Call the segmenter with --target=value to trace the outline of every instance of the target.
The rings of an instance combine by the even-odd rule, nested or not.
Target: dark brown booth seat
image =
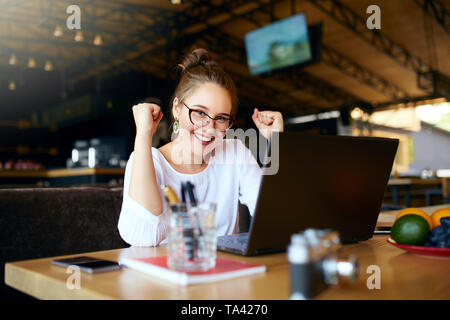
[[[4,262],[103,250],[121,248],[128,246],[120,237],[117,227],[122,201],[123,188],[89,187],[69,187],[65,188],[0,189],[0,274],[1,278],[0,289],[0,299],[23,298],[22,294],[4,284]]]

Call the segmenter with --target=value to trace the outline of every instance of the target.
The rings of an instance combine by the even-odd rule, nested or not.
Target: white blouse
[[[195,185],[194,191],[198,202],[215,202],[217,206],[215,221],[217,235],[228,235],[239,232],[238,201],[247,206],[251,215],[253,215],[255,208],[262,176],[262,171],[251,152],[239,139],[223,139],[223,148],[216,148],[214,154],[203,171],[195,174],[184,174],[177,171],[173,168],[158,149],[152,147],[152,153],[158,186],[165,185],[172,187],[181,200],[181,183],[189,181]],[[132,199],[128,194],[134,154],[132,153],[127,164],[125,174],[123,200],[118,226],[120,234],[124,241],[133,246],[156,246],[162,243],[166,238],[167,227],[165,222],[167,205],[162,190],[160,189],[164,210],[160,216],[156,216]]]

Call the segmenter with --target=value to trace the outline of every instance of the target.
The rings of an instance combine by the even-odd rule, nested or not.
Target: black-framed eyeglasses
[[[214,121],[215,128],[221,131],[224,131],[232,127],[234,123],[234,119],[230,116],[221,115],[214,118],[211,117],[206,113],[202,110],[188,107],[183,101],[181,101],[184,106],[189,109],[189,118],[192,124],[197,127],[203,127],[209,124],[211,120]]]

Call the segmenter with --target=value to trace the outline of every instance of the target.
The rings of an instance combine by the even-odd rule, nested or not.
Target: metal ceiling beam
[[[319,98],[325,99],[334,104],[351,104],[361,102],[361,99],[358,98],[302,70],[292,68],[281,73],[277,73],[252,77],[250,81],[258,78],[263,79],[269,77],[277,80],[284,84],[288,83],[298,90],[307,92]],[[205,31],[203,37],[207,37],[212,49],[226,57],[234,59],[238,63],[242,65],[246,65],[246,59],[245,48],[242,40],[231,35],[225,33],[219,29],[211,27]]]
[[[32,57],[42,61],[50,60],[53,64],[55,68],[61,66],[70,62],[74,60],[73,58],[66,58],[56,52],[55,54],[51,55],[39,53],[32,52],[27,50],[20,50],[14,49],[6,45],[2,45],[0,49],[0,56],[7,58],[8,60],[11,54],[15,54],[19,61],[23,59],[24,63],[17,63],[20,65],[26,65],[29,57]]]
[[[10,16],[6,13],[0,13],[0,20],[7,23],[15,23],[16,25],[21,24],[22,27],[36,27],[36,24],[30,24],[33,18],[37,18],[36,16],[28,15],[23,15],[18,17],[14,17]],[[57,24],[65,28],[66,21],[63,19],[54,17],[50,17],[40,24],[40,26],[46,28],[49,34],[53,35],[53,30]],[[83,28],[83,24],[81,30],[85,34],[94,34],[99,33],[104,34],[108,34],[114,37],[121,33],[113,31],[112,31],[102,27],[93,26],[90,28]],[[122,34],[129,36],[130,35],[132,36],[138,33],[122,32]],[[64,34],[65,33],[75,33],[75,30],[65,30]],[[46,31],[45,29],[41,29],[41,31]],[[58,37],[53,39],[58,40]]]
[[[88,8],[95,14],[88,19],[87,29],[92,27],[99,28],[102,22],[114,24],[121,31],[116,31],[116,33],[125,34],[139,35],[144,31],[151,31],[156,28],[158,23],[162,23],[174,18],[175,12],[162,8],[158,8],[148,5],[142,5],[113,1],[91,1],[89,6],[86,7],[86,12]],[[109,9],[109,11],[101,13],[97,13],[105,9]],[[124,26],[124,17],[128,20]],[[119,18],[113,17],[117,14],[119,14]],[[144,16],[147,21],[141,20]],[[151,17],[151,21],[147,19]]]
[[[82,16],[81,31],[89,33],[97,33],[110,34],[114,36],[121,34],[129,36],[140,36],[142,31],[150,31],[150,27],[154,27],[158,22],[163,23],[174,17],[175,13],[167,10],[151,9],[146,10],[139,6],[130,5],[119,7],[115,10],[111,10],[101,13],[110,7],[99,7],[98,1],[87,3],[85,7],[82,7],[84,16]],[[12,16],[6,11],[0,11],[0,18],[4,21],[12,21],[26,25],[35,20],[42,20],[39,26],[50,27],[54,28],[57,24],[65,28],[67,15],[65,13],[67,3],[57,1],[54,6],[53,13],[58,12],[58,15],[55,14],[44,17],[42,11],[38,8],[34,7],[30,8],[20,8],[23,10]],[[149,18],[152,20],[135,22],[139,16]],[[112,16],[118,12],[122,17],[118,19]],[[128,20],[124,26],[123,20],[124,16]],[[112,26],[117,30],[111,31]],[[108,27],[104,26],[109,23]],[[49,29],[52,33],[54,31]]]
[[[258,103],[261,107],[270,107],[271,110],[277,110],[283,113],[284,117],[296,115],[300,112],[302,114],[311,110],[310,106],[304,104],[300,106],[300,102],[296,101],[292,103],[288,103],[279,101],[271,101],[267,99],[267,96],[275,98],[280,95],[280,92],[275,90],[268,86],[257,82],[253,84],[249,79],[249,78],[241,75],[235,72],[229,72],[233,80],[238,88],[239,95],[244,96],[253,101]],[[252,106],[255,107],[260,107],[258,106]]]
[[[101,53],[102,57],[100,60],[101,65],[96,64],[96,68],[86,68],[86,66],[91,65],[96,58],[91,56],[85,58],[78,62],[68,66],[68,70],[72,70],[71,82],[76,82],[101,73],[111,68],[115,68],[119,64],[129,62],[138,58],[135,54],[142,50],[141,44],[145,43],[150,44],[151,48],[162,46],[166,43],[166,38],[171,38],[172,34],[167,25],[174,21],[174,17],[169,18],[162,15],[154,16],[155,21],[153,23],[145,25],[144,29],[138,31],[124,39],[121,39],[112,44],[108,47],[101,47]],[[139,57],[142,57],[142,53]]]
[[[72,50],[75,48],[97,48],[91,44],[85,41],[81,42],[76,42],[73,40],[55,39],[54,37],[42,38],[37,39],[33,38],[13,36],[8,36],[0,35],[0,41],[19,42],[23,44],[24,46],[31,43],[33,44],[37,44],[50,45],[59,48],[63,48],[68,50]],[[106,48],[111,45],[105,45]]]
[[[82,25],[82,30],[86,38],[91,37],[97,33],[104,34],[110,34],[114,40],[110,45],[106,44],[100,47],[96,47],[85,40],[84,42],[73,42],[73,46],[66,40],[52,37],[54,25],[65,25],[66,21],[65,8],[67,4],[59,0],[53,9],[53,13],[57,12],[62,13],[58,16],[54,14],[46,19],[43,25],[49,28],[49,38],[40,38],[43,43],[51,44],[60,46],[62,50],[70,51],[75,46],[80,46],[90,48],[94,51],[89,54],[84,55],[88,57],[86,66],[105,58],[106,57],[115,58],[117,53],[126,53],[130,48],[125,42],[135,42],[133,50],[137,44],[136,38],[141,36],[144,30],[146,35],[155,38],[161,34],[166,27],[166,22],[169,18],[173,20],[175,13],[169,10],[156,8],[150,6],[129,4],[122,2],[116,3],[104,2],[107,11],[103,8],[97,8],[99,1],[85,1],[80,4],[86,16],[89,14],[89,18]],[[40,8],[35,8],[30,11],[25,12],[24,14],[13,18],[21,21],[14,21],[20,23],[22,27],[28,24],[34,19],[39,19],[42,15]],[[147,21],[141,21],[135,25],[124,24],[114,15],[118,12],[113,10],[108,10],[113,4],[124,11],[119,11],[124,21],[135,21],[137,16],[145,14],[145,17],[152,18]],[[105,25],[100,25],[93,21],[98,21],[107,22],[111,25],[116,25],[115,29],[120,29],[120,33],[106,29]],[[76,62],[70,65],[74,68],[72,70],[80,71],[80,64]],[[96,13],[100,13],[103,19],[97,19]],[[83,55],[81,55],[77,58],[83,59]],[[37,40],[40,35],[34,36]],[[35,41],[30,40],[38,44],[39,40]],[[5,16],[5,18],[11,19],[11,17]],[[22,39],[26,45],[26,39]]]
[[[180,13],[173,13],[167,11],[155,18],[157,22],[167,22],[176,30],[183,30],[193,24],[193,21],[206,21],[212,16],[218,16],[225,12],[232,18],[241,17],[255,22],[256,23],[262,23],[260,19],[262,14],[265,20],[271,20],[274,18],[273,1],[259,1],[253,2],[254,7],[247,12],[238,14],[233,13],[233,10],[243,5],[248,5],[249,1],[223,1],[217,4],[212,4],[208,1],[199,0],[191,1],[191,7]],[[314,94],[322,97],[325,95],[319,90],[326,90],[325,97],[328,100],[334,102],[341,100],[346,102],[357,101],[355,97],[351,97],[341,89],[329,85],[322,80],[312,76],[303,72],[304,73],[298,73],[294,76],[295,80],[304,85],[302,89]],[[181,39],[181,33],[157,27],[166,23],[156,24],[151,23],[135,33],[149,42],[154,41],[160,36],[168,35],[168,42],[163,42],[150,49],[155,49]],[[100,53],[104,59],[112,59],[131,50],[136,51],[140,42],[129,36],[125,44],[118,40],[114,45],[99,48]],[[353,74],[357,71],[360,79],[365,80],[368,84],[370,80],[370,75],[360,67],[354,64],[349,64],[349,60],[335,52],[330,51],[329,60],[339,67],[349,66],[353,69],[347,69],[348,73],[352,70]],[[116,8],[111,8],[111,5],[107,6],[105,1],[102,16],[106,20],[119,12],[120,5],[123,5],[124,10],[121,14],[125,12],[131,17],[130,10],[144,10],[145,6],[129,6],[121,2]],[[396,88],[393,88],[381,79],[377,79],[371,83],[379,83],[378,88],[390,89],[393,94]],[[50,17],[52,22],[63,23],[63,19]],[[98,61],[98,57],[93,57],[93,59],[87,59],[85,62],[90,65],[93,61]],[[131,61],[140,58],[142,54],[132,56]],[[94,6],[88,21],[93,21],[92,13],[96,11]],[[97,2],[85,2],[80,5],[92,5]],[[80,70],[78,62],[73,67],[73,69]],[[203,29],[211,26],[207,23],[205,23]],[[96,26],[88,25],[89,30]],[[107,70],[107,68],[100,68],[100,70]],[[130,61],[127,57],[124,62]],[[104,12],[106,6],[109,10]],[[221,22],[230,20],[228,18]],[[95,30],[101,33],[102,30]],[[164,14],[169,15],[164,18]],[[112,20],[117,21],[116,17]],[[241,63],[245,63],[245,59]]]
[[[338,69],[344,73],[369,86],[395,99],[409,96],[407,92],[378,75],[356,63],[336,50],[324,44],[321,44],[322,61]],[[259,27],[261,27],[271,22],[273,18],[273,14],[266,12],[266,18],[261,21],[256,20],[254,15],[249,14],[241,16]],[[290,11],[295,12],[295,7]],[[292,1],[291,5],[296,2]]]
[[[290,70],[290,71],[270,76],[282,82],[290,81],[290,83],[294,83],[297,88],[312,94],[320,99],[321,98],[326,100],[334,105],[334,107],[341,107],[345,105],[363,104],[365,105],[369,103],[351,94],[346,91],[332,85],[304,71],[300,71]]]
[[[349,76],[390,97],[394,99],[408,98],[409,94],[403,89],[393,84],[382,77],[363,67],[354,61],[327,45],[322,44],[321,53],[322,51],[322,61],[336,68]]]
[[[329,46],[322,45],[323,61],[337,68],[346,74],[350,76],[391,97],[394,99],[407,98],[409,97],[408,92],[389,82],[385,79],[358,64]],[[250,13],[239,16],[261,26],[261,21],[259,21],[255,18],[255,14],[260,12],[249,12]],[[270,16],[270,20],[274,19],[272,2],[267,8],[272,9],[268,11],[264,10],[265,14]],[[263,24],[269,23],[268,21],[264,21]]]
[[[348,93],[341,89],[328,84],[322,80],[304,72],[296,72],[295,74],[291,73],[289,76],[293,78],[298,84],[297,88],[303,90],[307,89],[308,92],[313,93],[316,97],[325,98],[332,103],[345,104],[350,104],[360,102],[360,99]],[[225,1],[219,6],[214,7],[216,12],[220,12],[225,9],[229,13],[231,18],[242,17],[249,19],[254,14],[261,11],[261,7],[264,7],[267,13],[267,8],[270,8],[271,4],[270,2],[257,2],[258,5],[251,10],[240,14],[233,13],[232,4],[236,5],[236,2]],[[206,19],[209,15],[213,16],[210,11],[204,9],[205,1],[197,1],[194,2],[200,6],[191,12],[192,13],[183,12],[182,19],[176,22],[181,31],[185,28],[180,28],[179,24],[188,24],[192,15],[201,21],[202,16]],[[125,59],[122,63],[126,63],[140,58],[144,54],[150,54],[161,47],[170,45],[170,42],[175,42],[183,40],[179,34],[168,38],[168,41],[164,42],[159,46],[158,45],[151,47],[143,52],[134,56],[130,59]],[[289,78],[286,76],[278,80],[286,82],[285,81]],[[206,30],[212,26],[206,23],[205,23]],[[200,35],[196,32],[196,36]],[[228,41],[228,39],[224,39],[224,41]]]
[[[436,99],[436,95],[425,95],[427,96],[412,97],[414,98],[404,99],[397,99],[380,103],[377,104],[373,106],[373,110],[384,110],[392,108],[402,104],[416,106],[423,104],[424,101]]]
[[[68,40],[67,37],[57,38],[53,37],[53,32],[49,32],[49,35],[37,34],[34,31],[36,30],[29,30],[29,25],[19,19],[18,21],[14,20],[14,22],[8,21],[12,25],[23,30],[27,37],[8,36],[0,35],[0,44],[4,39],[3,44],[12,43],[11,41],[18,41],[25,49],[30,43],[39,44],[41,43],[48,46],[47,51],[57,51],[65,53],[69,56],[73,55],[74,51],[76,54],[78,48],[83,50],[90,49],[86,52],[79,52],[74,57],[71,64],[70,60],[66,60],[66,65],[71,65],[75,61],[79,60],[82,56],[105,56],[108,52],[112,53],[117,46],[117,42],[120,46],[122,40],[119,34],[109,32],[116,43],[116,46],[112,49],[113,44],[109,43],[109,37],[102,46],[97,47],[87,41],[80,42],[76,42],[73,40]],[[105,33],[101,30],[99,31],[95,28],[90,28],[91,30],[84,28],[82,30],[86,38],[94,38],[94,35],[98,33],[103,34]],[[123,35],[125,36],[130,37],[136,36],[140,33],[136,31],[134,34]],[[66,22],[61,20],[57,22],[61,24]],[[30,50],[30,54],[36,54]],[[33,35],[28,38],[29,34]]]
[[[260,24],[262,14],[264,23],[274,20],[273,1],[259,1],[253,2],[254,7],[250,10],[243,13],[235,14],[233,10],[243,5],[248,5],[249,1],[226,1],[213,5],[208,1],[200,0],[196,0],[191,2],[190,8],[183,12],[174,14],[169,19],[160,14],[157,18],[161,23],[164,19],[176,29],[181,30],[188,27],[193,24],[192,21],[205,21],[212,16],[217,16],[226,12],[232,18],[243,18]],[[301,89],[320,97],[324,97],[329,101],[334,103],[338,102],[347,103],[358,101],[357,98],[348,94],[343,90],[330,85],[322,80],[304,72],[291,75],[298,83],[297,89]],[[180,40],[180,33],[174,35],[170,30],[166,30],[158,29],[154,24],[150,24],[143,29],[135,33],[143,37],[149,41],[156,40],[161,35],[161,31],[168,33],[169,39],[169,43],[163,43],[154,49]],[[117,51],[124,54],[130,50],[136,50],[139,43],[130,38],[127,43],[119,42],[113,46],[99,48],[104,59],[112,59],[117,57]],[[103,13],[103,18],[107,20],[112,15],[118,13],[117,8],[112,8],[103,3],[109,10]],[[84,61],[88,64],[99,61],[99,57],[93,57]],[[133,5],[131,10],[122,3],[125,12],[137,9]],[[62,19],[54,18],[51,17],[52,21],[63,23]],[[84,3],[92,6],[95,2],[88,1]],[[141,55],[133,56],[132,60],[139,59]],[[141,6],[137,8],[143,11],[145,6]],[[210,25],[206,22],[204,26],[207,29]],[[245,59],[239,63],[245,64]],[[288,79],[278,79],[285,82]],[[96,11],[95,6],[91,13]],[[100,70],[107,70],[106,67]],[[93,28],[90,25],[88,29]],[[75,67],[78,70],[83,69]],[[322,90],[326,91],[325,95]],[[91,15],[90,21],[93,19]],[[332,61],[336,62],[336,58]],[[77,62],[74,66],[78,66]],[[304,85],[300,88],[300,84]],[[343,59],[341,54],[340,59]],[[106,9],[102,7],[103,11]],[[221,23],[229,20],[227,19]]]
[[[175,37],[182,33],[179,31],[195,24],[202,24],[202,21],[207,19],[216,14],[223,13],[223,6],[225,2],[220,5],[214,6],[208,1],[197,1],[188,2],[192,5],[181,13],[165,10],[164,15],[158,14],[155,18],[155,23],[144,23],[144,28],[135,32],[135,36],[139,37],[138,42],[134,39],[118,44],[118,49],[129,49],[138,50],[137,46],[139,45],[142,39],[149,42],[156,42],[158,36],[168,38]],[[239,6],[249,1],[239,0],[241,1],[233,1],[233,6]],[[135,15],[143,12],[134,12]]]
[[[199,0],[188,2],[192,5],[179,13],[175,13],[173,19],[167,19],[159,23],[154,26],[150,26],[144,31],[139,34],[139,41],[134,41],[131,39],[125,43],[118,43],[116,50],[112,50],[115,56],[121,56],[124,60],[120,62],[116,59],[110,66],[113,67],[120,63],[129,63],[141,58],[146,55],[172,42],[179,41],[187,33],[188,28],[201,29],[190,33],[194,33],[203,30],[209,26],[208,20],[214,17],[225,14],[226,17],[214,23],[217,25],[228,22],[237,15],[232,12],[238,8],[245,7],[243,14],[251,12],[255,12],[268,7],[270,3],[262,0],[256,1],[237,0],[231,1],[227,0],[214,4],[209,1]],[[105,64],[96,69],[89,70],[89,72],[72,77],[76,81],[86,78],[109,68],[107,61]],[[159,27],[167,25],[171,28],[163,30]],[[137,47],[143,43],[149,44],[145,47]],[[128,51],[133,51],[133,55],[127,55]],[[78,66],[74,70],[81,70]]]
[[[157,12],[162,15],[166,16],[167,15],[171,15],[174,13],[173,10],[167,9],[160,7],[154,6],[148,3],[143,4],[133,3],[128,2],[124,1],[114,0],[115,1],[107,0],[98,0],[92,1],[88,0],[84,1],[92,5],[103,9],[106,8],[111,10],[107,14],[102,16],[98,14],[97,18],[104,18],[112,13],[115,13],[123,11],[131,11],[144,13],[148,13]]]
[[[356,34],[370,44],[387,55],[407,69],[416,73],[422,72],[426,72],[430,70],[429,66],[420,59],[414,56],[402,46],[392,40],[379,30],[367,30],[366,21],[350,8],[337,0],[307,0],[315,6],[335,20]]]
[[[348,92],[330,84],[304,71],[294,71],[292,68],[287,75],[276,74],[275,77],[282,78],[286,77],[286,78],[283,82],[288,81],[287,77],[295,77],[295,83],[297,88],[308,92],[319,97],[323,97],[333,103],[340,101],[345,104],[359,102],[362,100]],[[389,84],[385,80],[360,66],[336,51],[322,44],[322,51],[324,51],[329,59],[324,62],[328,62],[342,71],[353,76],[358,75],[360,80],[365,80],[366,85],[369,80],[374,79],[370,82],[383,84],[386,88]],[[256,20],[251,15],[245,15],[244,18],[258,27],[261,27],[261,22]],[[266,20],[262,24],[269,24],[275,17],[273,12],[266,13]],[[241,63],[245,63],[245,55],[243,55]],[[390,87],[395,90],[396,86],[390,85]],[[318,93],[318,89],[326,91]],[[239,51],[244,52],[244,47]],[[237,47],[235,50],[239,50]],[[362,102],[366,104],[368,102]]]
[[[450,13],[446,9],[439,1],[435,0],[413,0],[417,5],[422,8],[422,10],[432,17],[449,35],[450,33]]]

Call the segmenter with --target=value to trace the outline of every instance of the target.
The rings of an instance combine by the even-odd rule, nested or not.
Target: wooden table
[[[142,273],[129,269],[93,275],[81,273],[80,289],[69,289],[66,284],[71,274],[67,274],[65,268],[52,265],[49,258],[7,263],[5,267],[5,283],[38,299],[159,299],[163,300],[180,299],[208,299],[231,300],[249,299],[254,300],[267,299],[282,300],[289,299],[289,265],[285,253],[253,257],[244,257],[218,252],[219,256],[235,259],[257,264],[264,264],[268,267],[266,273],[212,283],[185,287],[172,284]],[[450,299],[450,259],[415,256],[386,243],[387,236],[376,235],[371,239],[360,243],[342,246],[342,254],[356,254],[360,262],[360,275],[356,284],[331,287],[316,298],[320,299]],[[164,255],[166,251],[165,247],[134,247],[130,248],[88,253],[90,256],[118,261],[122,257],[143,257]],[[367,273],[368,267],[374,265],[380,268],[380,289],[368,289],[367,283],[373,272]],[[381,225],[387,225],[392,222],[396,212],[380,214]],[[429,213],[438,208],[450,206],[449,205],[424,208]]]
[[[404,188],[405,207],[410,207],[410,192],[411,186],[436,186],[442,189],[442,196],[445,200],[445,198],[449,197],[449,193],[448,186],[450,179],[448,178],[420,179],[422,178],[393,178],[388,180],[388,187],[390,187],[392,191],[392,201],[395,206],[399,205],[399,197],[398,192],[400,187]],[[431,205],[430,203],[426,205]],[[426,201],[429,202],[429,200]]]
[[[426,179],[416,178],[393,178],[388,180],[388,186],[395,185],[430,185],[441,184],[442,180],[441,178]]]

